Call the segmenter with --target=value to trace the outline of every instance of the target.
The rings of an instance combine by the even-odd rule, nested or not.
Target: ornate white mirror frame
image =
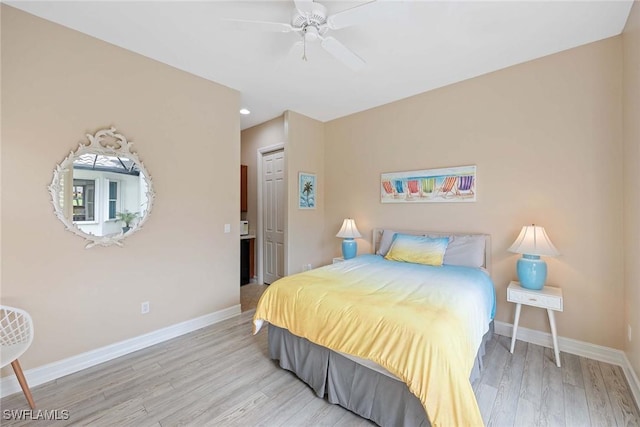
[[[151,178],[143,163],[132,149],[133,144],[113,128],[98,130],[94,135],[86,134],[88,144],[80,143],[77,149],[69,154],[54,170],[54,175],[49,190],[56,215],[69,231],[87,240],[86,248],[115,245],[123,246],[123,240],[138,231],[148,219],[155,197]],[[137,176],[144,179],[130,185],[138,185],[137,206],[141,211],[130,212],[122,208],[125,204],[119,198],[121,191],[121,185],[117,178],[103,179],[106,184],[101,184],[96,180],[87,187],[79,185],[93,179],[79,179],[74,176],[74,160],[79,176],[82,169],[98,170],[107,177],[114,177],[121,173],[124,185],[124,176]],[[84,206],[83,210],[89,210],[88,205],[93,204],[91,209],[93,213],[90,218],[93,222],[87,220],[86,213],[83,222],[77,221],[75,210],[79,201]],[[103,218],[101,225],[107,225],[110,231],[102,231],[103,236],[87,230],[99,223],[96,218]],[[130,223],[126,222],[123,228],[117,227],[124,221],[123,216],[129,213],[138,220],[129,228]],[[101,197],[107,201],[102,207],[96,205],[95,200]],[[115,165],[123,170],[117,171],[111,165]],[[94,200],[90,201],[89,190]],[[116,213],[118,206],[121,211]],[[137,191],[130,190],[132,194]]]

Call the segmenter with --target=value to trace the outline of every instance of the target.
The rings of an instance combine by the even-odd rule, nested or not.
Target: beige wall
[[[287,221],[287,273],[292,274],[302,271],[304,265],[311,264],[314,268],[326,263],[329,258],[330,238],[325,233],[325,211],[327,207],[325,196],[325,136],[323,123],[292,111],[285,112],[286,153],[288,198]],[[298,172],[316,173],[316,209],[299,209],[298,192]]]
[[[624,201],[625,205],[624,230],[624,240],[625,262],[624,276],[625,290],[624,297],[626,304],[625,325],[631,325],[633,333],[631,342],[626,342],[627,355],[637,375],[640,376],[640,266],[638,262],[640,258],[640,197],[638,179],[640,172],[640,108],[640,2],[635,1],[623,33],[623,71],[624,93],[623,97],[624,161]]]
[[[35,324],[35,342],[21,360],[25,370],[239,304],[238,171],[240,156],[239,94],[235,91],[38,18],[2,4],[2,147],[2,183],[13,183],[2,187],[2,304],[21,306],[32,314]],[[123,248],[116,247],[84,249],[84,241],[66,230],[54,216],[47,189],[55,166],[89,133],[111,124],[129,138],[151,174],[157,195],[155,207],[143,230],[127,239]],[[151,312],[144,316],[139,313],[142,300],[151,302]],[[232,234],[223,234],[224,223],[232,223]]]
[[[490,233],[493,238],[493,273],[498,299],[497,321],[513,322],[514,306],[506,302],[506,286],[515,276],[517,256],[506,251],[523,225],[534,223],[544,226],[563,256],[547,259],[549,270],[548,283],[562,287],[565,298],[564,312],[557,316],[559,335],[619,349],[624,347],[622,254],[622,137],[621,133],[622,61],[621,37],[616,37],[526,63],[326,123],[325,163],[326,237],[336,255],[340,254],[339,239],[331,239],[344,217],[353,216],[366,239],[359,240],[359,252],[367,252],[372,227],[389,227]],[[477,202],[460,204],[382,205],[379,201],[380,173],[462,165],[477,164]],[[521,326],[548,332],[548,322],[544,310],[523,309]]]

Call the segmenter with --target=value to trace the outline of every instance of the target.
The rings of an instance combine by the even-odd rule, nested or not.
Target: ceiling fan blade
[[[334,14],[327,17],[327,23],[330,29],[338,29],[350,26],[364,23],[369,20],[374,16],[376,16],[383,12],[380,7],[379,9],[380,3],[375,0],[369,2]]]
[[[294,0],[295,6],[300,12],[305,13],[309,13],[312,11],[313,7],[313,0]]]
[[[336,39],[332,37],[327,37],[322,40],[321,46],[329,53],[337,59],[355,71],[358,71],[366,65],[366,62]]]
[[[274,32],[281,32],[286,33],[294,31],[297,31],[297,29],[286,23],[249,20],[235,19],[225,19],[224,21],[230,29],[255,31]]]
[[[292,45],[288,53],[288,56],[294,56],[298,58],[298,59],[303,58],[304,52],[304,42],[302,41],[298,41]]]

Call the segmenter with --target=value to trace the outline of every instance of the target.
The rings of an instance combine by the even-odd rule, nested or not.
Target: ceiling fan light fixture
[[[318,28],[312,25],[309,25],[304,27],[303,32],[302,34],[306,41],[312,42],[317,40],[319,39],[321,34]]]

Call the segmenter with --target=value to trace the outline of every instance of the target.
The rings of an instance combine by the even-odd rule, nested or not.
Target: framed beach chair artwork
[[[381,173],[380,188],[381,203],[408,203],[451,202],[476,202],[476,165],[400,172]]]

